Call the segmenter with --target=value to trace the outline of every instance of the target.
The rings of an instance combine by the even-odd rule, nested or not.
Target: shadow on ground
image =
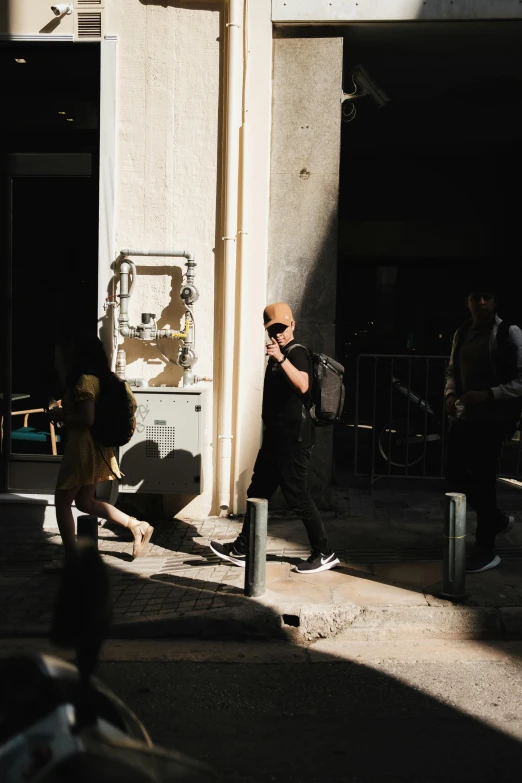
[[[303,524],[291,518],[269,520],[267,583],[274,604],[280,601],[327,603],[350,604],[438,605],[436,599],[441,587],[442,515],[439,495],[419,492],[381,492],[373,498],[363,493],[351,491],[337,515],[326,521],[332,541],[344,564],[338,570],[310,577],[293,574],[289,568],[308,554]],[[129,626],[129,633],[145,636],[152,633],[149,619],[154,618],[156,633],[161,626],[166,634],[168,618],[176,613],[191,614],[233,608],[241,618],[246,599],[242,596],[244,571],[221,561],[207,548],[209,539],[233,540],[242,521],[212,518],[196,524],[182,519],[164,520],[156,510],[155,531],[146,556],[132,562],[132,540],[123,528],[105,524],[99,528],[99,547],[110,569],[117,627]],[[28,634],[37,632],[49,620],[55,594],[56,576],[42,574],[43,563],[61,555],[61,542],[57,532],[43,530],[42,507],[35,507],[29,517],[25,507],[14,504],[2,519],[3,547],[0,557],[0,632]],[[522,607],[522,574],[519,569],[521,533],[518,526],[501,551],[504,561],[498,570],[468,578],[468,587],[473,594],[467,606]],[[510,490],[501,497],[507,509],[518,514],[519,493]],[[222,630],[214,626],[211,633],[230,633],[230,623],[213,613]],[[185,633],[193,633],[195,627],[188,622]],[[266,630],[278,636],[270,621]],[[253,611],[253,624],[258,619]]]
[[[262,783],[270,781],[341,781],[345,783],[368,783],[376,781],[411,781],[429,783],[444,781],[519,781],[522,747],[519,740],[451,706],[454,694],[441,692],[440,701],[372,667],[316,654],[310,666],[300,659],[272,665],[249,665],[250,652],[245,648],[244,663],[236,658],[233,666],[182,661],[171,663],[103,663],[100,672],[102,679],[124,697],[148,727],[154,740],[168,747],[174,747],[207,762],[221,772],[223,780]],[[486,673],[470,667],[469,678],[478,680]],[[495,691],[490,693],[491,701],[503,701]],[[507,674],[513,678],[518,668],[513,665]]]

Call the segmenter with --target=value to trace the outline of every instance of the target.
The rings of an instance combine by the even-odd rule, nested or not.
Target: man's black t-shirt
[[[283,353],[288,355],[287,361],[291,362],[299,371],[307,372],[309,377],[309,391],[302,396],[290,382],[283,369],[276,360],[270,358],[266,369],[264,383],[262,416],[265,427],[263,443],[280,451],[288,451],[311,448],[314,443],[314,424],[309,413],[313,377],[311,357],[306,349],[299,345],[289,351],[296,341],[291,341],[283,348]]]

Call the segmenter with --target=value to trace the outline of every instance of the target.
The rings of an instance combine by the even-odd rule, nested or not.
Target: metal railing
[[[356,476],[368,476],[372,485],[381,478],[441,479],[444,471],[444,455],[447,425],[444,409],[445,374],[449,357],[381,354],[361,354],[357,360],[355,400],[354,437],[354,472]]]
[[[369,477],[371,488],[377,480],[384,478],[443,479],[448,422],[445,412],[444,390],[449,356],[429,356],[374,354],[361,354],[357,360],[355,398],[354,437],[354,475]],[[520,481],[522,473],[522,443],[519,431],[503,450],[498,474],[503,478]]]

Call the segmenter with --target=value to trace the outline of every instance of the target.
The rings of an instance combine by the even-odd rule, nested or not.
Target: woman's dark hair
[[[69,389],[75,386],[80,376],[85,374],[97,376],[102,383],[111,375],[111,371],[106,353],[103,345],[98,337],[90,332],[82,331],[61,341],[64,352],[64,356],[66,363],[66,385]]]

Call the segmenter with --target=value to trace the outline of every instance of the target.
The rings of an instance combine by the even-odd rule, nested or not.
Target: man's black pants
[[[247,497],[265,498],[270,501],[278,486],[280,486],[288,506],[301,518],[305,526],[312,549],[317,552],[327,553],[328,544],[327,535],[320,515],[309,493],[307,477],[307,471],[312,449],[301,449],[282,453],[267,446],[263,445],[258,454],[254,467],[252,480],[247,493]],[[248,538],[247,520],[246,519],[239,539],[244,546]]]
[[[506,524],[506,518],[497,507],[496,492],[496,481],[499,457],[506,434],[506,423],[488,421],[480,422],[469,422],[458,420],[452,423],[449,434],[446,470],[446,477],[452,490],[466,494],[468,503],[477,511],[476,545],[479,549],[488,552],[493,550],[496,536]]]

